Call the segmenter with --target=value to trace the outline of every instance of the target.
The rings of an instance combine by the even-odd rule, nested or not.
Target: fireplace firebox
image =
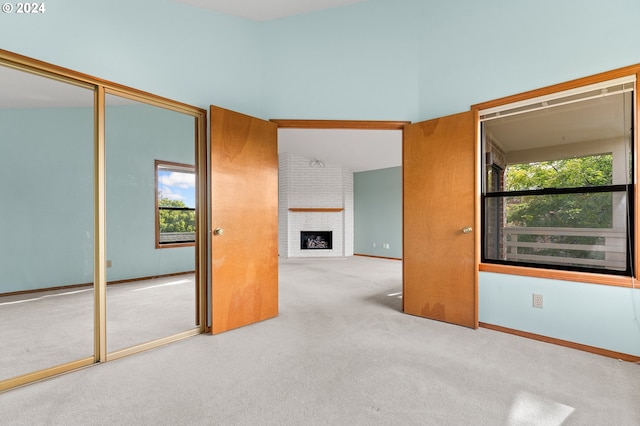
[[[300,236],[301,250],[332,250],[332,231],[301,231]]]

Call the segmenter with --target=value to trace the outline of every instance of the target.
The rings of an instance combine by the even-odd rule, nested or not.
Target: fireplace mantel
[[[341,212],[345,209],[341,208],[289,208],[288,210],[292,212]]]

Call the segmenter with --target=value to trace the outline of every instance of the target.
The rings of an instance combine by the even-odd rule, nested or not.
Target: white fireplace
[[[283,153],[279,155],[279,256],[288,258],[303,257],[341,257],[353,255],[353,173],[340,166],[325,164],[320,160]],[[303,232],[316,238],[331,232],[331,248],[309,249],[301,247]]]

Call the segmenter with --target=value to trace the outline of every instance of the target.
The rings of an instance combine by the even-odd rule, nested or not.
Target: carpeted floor
[[[92,357],[94,352],[94,294],[92,288],[81,287],[0,297],[0,380],[88,357]],[[112,352],[185,331],[195,327],[195,292],[194,273],[111,285],[107,286],[107,352]]]
[[[277,318],[216,336],[202,335],[0,394],[1,423],[11,425],[494,425],[640,425],[640,366],[566,348],[483,329],[473,330],[401,314],[401,263],[397,261],[356,257],[336,260],[283,261],[280,266],[280,314]]]

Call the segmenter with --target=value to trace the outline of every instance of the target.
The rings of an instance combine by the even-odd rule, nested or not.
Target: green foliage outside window
[[[195,210],[180,210],[160,209],[159,212],[160,232],[163,233],[188,232],[195,232]],[[177,200],[172,200],[165,198],[160,198],[158,201],[158,207],[164,207],[185,208],[187,207],[184,202]]]
[[[549,227],[606,228],[612,226],[612,194],[607,192],[599,193],[548,195],[510,197],[506,206],[507,226]],[[505,191],[513,191],[558,188],[592,187],[612,184],[612,154],[601,155],[508,166],[506,170],[505,183]]]
[[[505,201],[507,226],[554,228],[558,227],[575,228],[611,228],[613,223],[613,199],[611,191],[597,193],[528,195],[507,197]],[[572,188],[612,185],[612,154],[593,156],[508,166],[506,170],[505,181],[505,191],[515,191],[557,188]],[[604,244],[604,238],[593,236],[571,236],[521,235],[519,241],[525,242],[587,245]],[[518,253],[562,257],[604,259],[604,252],[593,252],[589,250],[547,249],[521,247]]]

